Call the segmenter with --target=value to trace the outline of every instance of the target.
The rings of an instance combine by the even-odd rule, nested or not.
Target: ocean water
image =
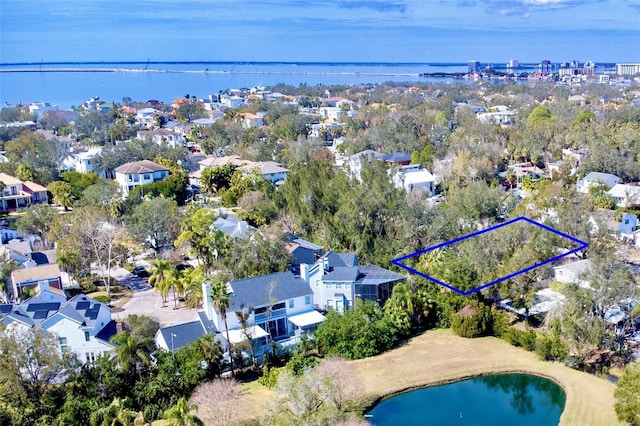
[[[562,388],[552,381],[535,376],[522,374],[501,374],[474,378],[445,385],[427,388],[409,392],[384,400],[368,412],[368,421],[375,426],[416,426],[439,425],[445,426],[456,425],[493,426],[497,425],[540,426],[558,425],[565,403],[566,397]]]
[[[357,85],[390,82],[406,82],[449,81],[453,79],[420,76],[425,73],[445,73],[466,72],[467,64],[391,64],[377,63],[355,64],[320,63],[164,62],[126,62],[102,63],[54,63],[0,64],[0,104],[26,104],[36,101],[48,102],[64,109],[80,104],[93,96],[105,101],[121,103],[123,98],[128,97],[136,101],[155,99],[168,103],[187,94],[206,99],[210,95],[232,88],[248,88],[258,86],[269,86],[281,83],[297,86],[304,84],[311,86],[322,85],[347,84]]]

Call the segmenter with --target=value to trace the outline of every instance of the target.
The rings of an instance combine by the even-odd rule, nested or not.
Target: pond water
[[[501,374],[474,378],[449,384],[421,389],[401,394],[382,401],[366,414],[371,425],[381,426],[392,425],[472,425],[476,426],[487,425],[533,425],[538,426],[557,425],[565,404],[565,394],[562,388],[552,381],[532,375],[520,374]]]

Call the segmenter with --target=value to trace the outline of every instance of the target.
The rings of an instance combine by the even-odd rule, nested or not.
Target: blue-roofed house
[[[350,253],[338,253],[330,251],[312,264],[300,264],[300,274],[302,279],[310,285],[314,295],[314,304],[322,309],[332,309],[341,312],[352,307],[356,298],[374,301],[382,306],[391,295],[394,285],[407,279],[404,276],[375,265],[358,266],[356,254]]]
[[[116,332],[115,322],[111,319],[111,308],[85,295],[78,295],[69,300],[56,289],[47,287],[47,283],[40,283],[39,294],[19,304],[12,305],[10,309],[3,309],[5,313],[0,320],[6,326],[28,329],[39,327],[57,336],[60,352],[73,351],[81,362],[94,362],[99,356],[108,354],[116,347],[108,342]]]
[[[175,351],[197,340],[202,336],[209,334],[216,334],[217,332],[211,320],[206,315],[204,311],[198,311],[192,321],[172,325],[167,327],[161,328],[157,331],[154,339],[158,347],[168,351]]]
[[[324,248],[321,246],[303,239],[290,232],[285,232],[285,238],[287,251],[292,255],[291,263],[294,274],[298,273],[300,265],[304,263],[312,264],[324,254]]]

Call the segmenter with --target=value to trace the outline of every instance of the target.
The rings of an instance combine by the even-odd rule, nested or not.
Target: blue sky
[[[572,60],[604,62],[640,62],[640,0],[278,0],[126,0],[1,0],[0,5],[0,63],[55,61],[145,61],[149,58],[153,61],[317,61],[340,62],[466,62],[473,59],[485,62],[505,62],[513,58],[525,62],[538,62],[543,59],[561,62]]]

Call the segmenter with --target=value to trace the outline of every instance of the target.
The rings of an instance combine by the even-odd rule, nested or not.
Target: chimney
[[[38,285],[40,294],[42,294],[43,291],[48,291],[50,290],[49,281],[45,280],[42,280],[38,282]]]
[[[329,259],[328,256],[324,256],[323,258],[324,268],[325,271],[329,271],[330,269]]]
[[[300,266],[300,274],[302,279],[308,284],[310,284],[309,269],[309,265],[304,263],[303,262]]]
[[[208,319],[213,321],[213,309],[210,296],[211,284],[205,280],[202,284],[203,300],[203,308]]]

